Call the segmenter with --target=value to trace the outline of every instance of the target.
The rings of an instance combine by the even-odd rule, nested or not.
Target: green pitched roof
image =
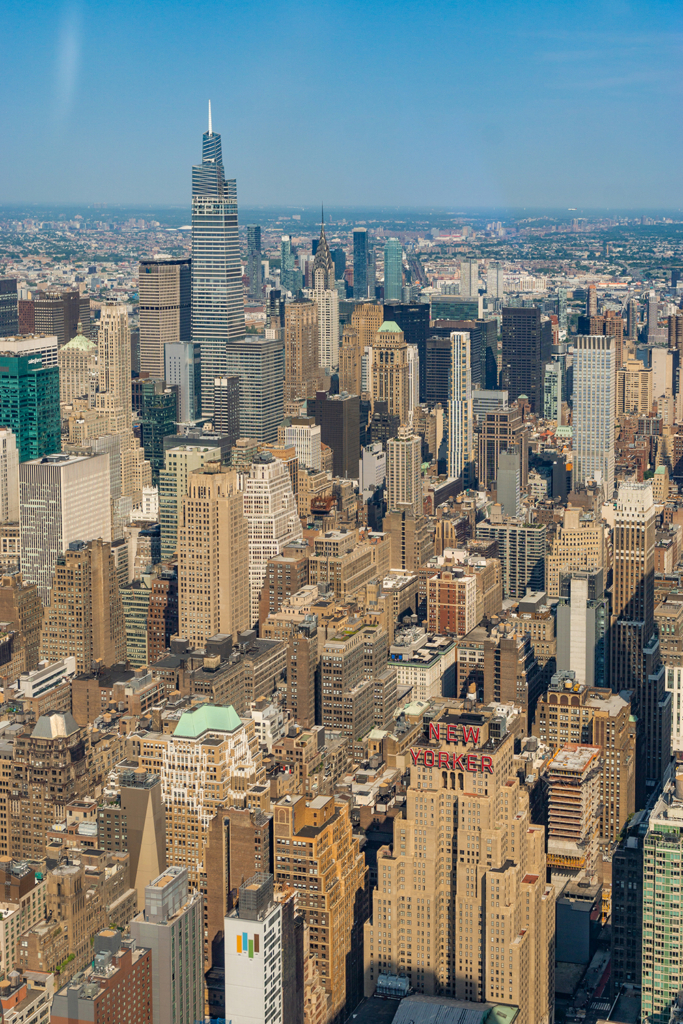
[[[179,738],[197,738],[208,731],[231,732],[241,726],[241,720],[232,706],[218,706],[206,704],[202,704],[195,710],[186,712],[182,715],[173,735]]]
[[[384,321],[378,331],[385,332],[394,332],[401,333],[401,329],[397,323],[393,321]]]
[[[76,349],[87,351],[97,349],[97,345],[91,340],[87,338],[82,334],[78,334],[63,346],[63,348]]]

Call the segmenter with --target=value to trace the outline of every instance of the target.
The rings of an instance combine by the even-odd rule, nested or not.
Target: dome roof
[[[76,349],[84,351],[89,351],[97,348],[97,344],[84,336],[81,332],[82,328],[80,320],[77,327],[77,335],[64,345],[63,348]]]

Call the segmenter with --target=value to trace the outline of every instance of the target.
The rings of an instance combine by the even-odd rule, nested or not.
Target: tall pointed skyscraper
[[[320,238],[315,257],[313,271],[314,291],[313,296],[318,306],[319,364],[329,371],[338,367],[339,359],[339,296],[335,286],[335,269],[325,234],[323,213]]]
[[[192,339],[201,345],[202,415],[210,417],[213,412],[213,383],[215,378],[227,375],[226,347],[229,342],[242,339],[245,335],[244,304],[239,245],[236,179],[225,179],[222,157],[221,136],[212,130],[211,109],[209,102],[209,127],[203,138],[201,164],[193,167],[192,174]]]

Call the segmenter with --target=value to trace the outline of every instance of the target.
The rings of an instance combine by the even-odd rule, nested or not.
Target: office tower
[[[419,355],[416,347],[408,345],[406,350],[408,366],[408,383],[409,421],[412,422],[414,412],[419,405],[419,378],[420,374]]]
[[[470,336],[468,332],[451,332],[451,362],[449,408],[449,476],[460,479],[465,490],[475,483],[473,440],[472,388],[470,358]]]
[[[451,398],[451,376],[453,353],[453,348],[450,337],[435,336],[427,338],[426,345],[426,363],[425,404],[431,407],[440,403],[444,408],[448,409]]]
[[[343,248],[335,248],[331,253],[335,268],[335,277],[337,281],[343,281],[346,268],[346,254]]]
[[[97,355],[97,345],[86,337],[79,333],[59,349],[58,355],[60,398],[61,404],[72,404],[76,398],[86,398],[92,408],[95,403],[95,396],[98,384]]]
[[[578,685],[605,687],[609,685],[609,653],[608,649],[609,611],[609,602],[604,593],[604,571],[600,569],[564,572],[560,576],[560,600],[557,606],[557,671],[572,671]],[[549,562],[555,557],[551,554],[547,557]]]
[[[170,647],[171,638],[178,634],[179,623],[178,614],[178,579],[177,566],[169,566],[160,570],[151,581],[151,591],[147,623],[147,641],[148,663],[152,664],[164,655]]]
[[[374,344],[377,332],[384,321],[383,306],[370,302],[363,302],[354,307],[351,317],[351,325],[358,335],[358,342],[361,352]]]
[[[55,993],[52,1003],[50,1019],[57,1024],[78,1024],[82,1022],[105,1021],[115,1006],[120,1020],[152,1021],[152,982],[153,970],[151,949],[136,946],[135,940],[124,939],[118,930],[108,928],[94,935],[92,964],[83,973]]]
[[[602,752],[599,746],[585,744],[567,743],[558,750],[549,764],[546,773],[549,794],[548,805],[548,833],[547,862],[550,868],[552,881],[558,888],[567,880],[591,877],[597,871],[600,831],[601,766]]]
[[[295,597],[286,601],[286,609],[275,611],[264,620],[261,635],[268,639],[276,639],[287,643],[287,687],[286,706],[290,711],[292,719],[300,724],[303,728],[310,729],[315,723],[316,694],[319,662],[318,643],[318,629],[316,616],[297,606]]]
[[[52,454],[61,450],[61,425],[59,407],[59,370],[57,366],[42,367],[41,355],[19,356],[0,354],[0,420],[3,426],[12,430],[17,440],[20,462]]]
[[[431,299],[431,320],[436,321],[457,321],[482,319],[483,311],[483,302],[482,297],[477,295],[469,297],[452,295],[434,294]]]
[[[301,522],[298,517],[296,497],[293,492],[289,474],[284,463],[263,453],[251,466],[243,481],[244,497],[244,515],[247,521],[249,550],[248,557],[250,614],[249,625],[255,624],[258,620],[260,595],[265,579],[268,560],[281,553],[285,546],[302,538]]]
[[[592,480],[602,484],[606,501],[611,498],[614,490],[615,398],[615,382],[616,372],[614,342],[612,336],[580,335],[576,338],[574,360],[574,402],[573,409],[574,487]]]
[[[629,340],[634,343],[637,343],[638,339],[639,315],[639,305],[637,300],[634,298],[629,300],[627,308],[627,332]]]
[[[367,915],[366,868],[358,839],[354,837],[347,803],[335,803],[334,797],[319,796],[311,801],[299,795],[277,801],[274,807],[274,852],[282,858],[274,864],[276,883],[293,886],[299,890],[298,908],[317,944],[317,969],[329,998],[327,1021],[342,1019],[356,1007],[362,996],[362,927]],[[315,890],[301,888],[296,861],[282,852],[297,846],[317,880]]]
[[[643,842],[642,861],[643,866],[642,887],[642,960],[641,1003],[643,1017],[657,1024],[666,1024],[670,1019],[672,1005],[676,1007],[681,986],[679,955],[680,931],[680,900],[675,883],[680,876],[683,858],[683,787],[679,774],[664,784],[664,789],[651,812]]]
[[[504,270],[499,264],[493,263],[489,263],[487,270],[486,285],[486,291],[489,296],[496,299],[503,299],[505,294],[504,277]],[[461,287],[461,295],[463,293]]]
[[[665,690],[665,668],[660,662],[659,642],[655,631],[654,610],[654,554],[656,514],[650,482],[638,483],[630,479],[621,483],[618,490],[613,537],[612,643],[610,658],[612,690],[631,689],[635,691],[634,710],[643,724],[645,753],[643,765],[638,766],[649,787],[655,787],[662,778],[670,760],[671,694]]]
[[[213,132],[209,114],[209,128],[202,138],[202,163],[192,168],[192,286],[191,290],[192,340],[201,346],[202,414],[209,419],[212,414],[213,380],[230,372],[225,357],[227,343],[243,339],[245,332],[243,291],[238,228],[237,192],[235,179],[225,179],[220,135]]]
[[[195,469],[188,477],[186,495],[183,499],[178,535],[179,634],[195,647],[200,647],[211,637],[220,633],[234,638],[250,625],[247,582],[249,561],[247,527],[243,509],[244,497],[238,486],[236,470],[221,470],[219,463]],[[186,467],[186,460],[179,460]]]
[[[649,811],[640,811],[636,813],[624,828],[621,838],[612,855],[612,924],[610,985],[612,999],[616,998],[623,984],[641,985],[642,963],[643,907],[643,866],[644,842],[648,827]]]
[[[367,283],[368,295],[370,299],[374,299],[376,296],[376,258],[374,246],[369,245],[367,255]]]
[[[321,470],[321,427],[315,424],[314,418],[310,417],[301,418],[293,417],[289,426],[284,426],[284,446],[294,446],[300,466],[316,470]]]
[[[430,308],[428,303],[404,303],[400,302],[390,303],[384,302],[384,321],[397,323],[403,332],[407,344],[416,346],[419,358],[420,379],[419,384],[419,402],[426,402],[426,343],[430,328]],[[366,344],[372,344],[373,338]]]
[[[555,923],[555,898],[552,886],[546,884],[545,829],[532,823],[527,796],[511,768],[514,745],[513,733],[496,734],[490,712],[483,711],[474,723],[466,710],[448,708],[413,745],[405,817],[393,819],[393,845],[382,848],[377,859],[377,887],[373,893],[372,916],[364,928],[365,995],[374,994],[381,974],[404,974],[417,993],[467,1000],[473,1004],[487,1002],[519,1008],[520,1020],[546,1023],[553,1018],[553,955]]]
[[[560,362],[553,361],[545,365],[544,378],[543,418],[554,421],[559,425],[561,421],[562,399],[562,367]]]
[[[24,726],[15,736],[12,773],[18,783],[19,795],[9,809],[8,820],[11,856],[24,860],[39,860],[44,857],[48,834],[54,822],[66,819],[66,805],[88,795],[92,782],[90,762],[86,755],[86,730],[79,727],[70,712],[51,711],[39,718],[37,723]],[[56,780],[49,785],[33,786],[28,781],[36,778],[35,772],[37,768],[48,773],[42,777]]]
[[[28,673],[38,667],[42,616],[42,606],[36,584],[24,582],[21,572],[0,576],[0,611],[1,621],[14,623],[13,627],[20,635],[25,661],[25,669]]]
[[[19,454],[17,448],[17,438],[11,429],[0,427],[0,523],[19,523]]]
[[[605,525],[600,519],[578,507],[564,509],[563,517],[550,540],[547,556],[547,565],[545,589],[549,597],[558,599],[561,595],[561,580],[563,575],[575,572],[593,572],[605,568],[606,534]]]
[[[285,373],[284,345],[281,341],[268,338],[254,338],[229,344],[226,351],[224,375],[240,377],[239,425],[242,436],[253,438],[265,443],[277,442],[277,429],[283,418],[283,384]]]
[[[51,663],[71,656],[76,658],[76,672],[81,673],[90,671],[93,664],[97,662],[106,667],[125,661],[125,632],[123,612],[115,565],[110,543],[99,539],[87,542],[72,541],[64,554],[57,559],[49,605],[45,608],[41,640],[41,656]]]
[[[189,890],[187,869],[173,866],[166,869],[145,888],[145,908],[130,923],[130,934],[138,945],[151,950],[153,967],[152,978],[152,1024],[165,1024],[171,1020],[179,1024],[192,1024],[204,1016],[203,940],[203,898],[198,892]]]
[[[200,346],[193,342],[180,342],[166,343],[164,347],[164,370],[162,375],[167,386],[177,388],[178,422],[184,424],[194,424],[201,414],[201,375]]]
[[[540,309],[523,307],[505,307],[503,311],[502,334],[503,385],[508,389],[513,401],[523,394],[529,399],[531,411],[541,415],[543,407],[543,370],[551,356],[552,338],[552,327],[550,319],[542,315]]]
[[[320,670],[322,682],[321,708],[323,725],[326,729],[339,730],[348,743],[352,760],[363,756],[362,738],[367,736],[374,726],[374,683],[364,676],[364,633],[358,621],[353,625],[325,641],[320,652]]]
[[[559,287],[557,289],[557,299],[558,321],[559,330],[566,333],[567,329],[567,289]]]
[[[341,343],[339,349],[339,387],[340,393],[345,391],[350,394],[360,395],[362,388],[362,358],[363,352],[360,346],[358,333],[353,327],[346,325],[343,330]]]
[[[364,301],[368,299],[368,253],[369,249],[367,228],[353,228],[353,291],[354,299]],[[374,298],[374,293],[370,298]]]
[[[487,413],[480,427],[479,446],[479,478],[481,483],[488,491],[492,488],[497,477],[499,453],[513,446],[520,446],[521,456],[522,488],[526,487],[528,476],[528,439],[521,411],[516,403],[509,408],[499,408]]]
[[[313,267],[313,294],[317,307],[318,335],[318,365],[329,370],[339,367],[339,296],[335,286],[335,270],[325,234],[324,221],[321,226],[321,232]]]
[[[96,396],[96,410],[107,424],[107,432],[121,437],[121,453],[122,495],[133,498],[134,502],[139,502],[143,487],[151,484],[151,468],[145,460],[139,442],[132,434],[132,399],[130,345],[130,333],[127,308],[122,305],[112,304],[102,306],[98,339],[99,392]]]
[[[306,399],[314,397],[322,381],[322,374],[320,360],[318,319],[319,309],[317,303],[302,298],[298,298],[285,306],[284,331],[284,401],[285,411],[291,413],[298,412],[302,404]]]
[[[386,469],[387,473],[387,507],[389,511],[403,509],[415,517],[423,516],[423,499],[421,469],[421,439],[407,426],[400,426],[397,438],[390,438],[387,443]]]
[[[317,392],[315,406],[315,419],[321,430],[321,442],[331,448],[333,457],[332,476],[344,479],[357,479],[358,463],[360,453],[360,399],[358,395],[353,395],[343,392],[338,395],[332,395],[328,392]]]
[[[385,244],[384,251],[384,302],[400,302],[402,290],[402,269],[403,251],[400,241],[396,238],[389,238]]]
[[[31,335],[35,333],[35,308],[33,300],[27,300],[18,299],[18,328],[16,333],[21,336]]]
[[[189,477],[192,472],[199,469],[207,462],[221,462],[221,449],[208,445],[183,445],[165,450],[165,468],[160,472],[159,491],[159,517],[161,529],[161,559],[169,559],[177,552],[178,526],[182,519],[183,501],[186,495]]]
[[[622,365],[625,357],[623,340],[624,320],[613,310],[605,310],[603,314],[590,316],[580,316],[578,320],[578,334],[583,335],[602,335],[609,336],[614,339],[612,346],[615,354],[615,363],[617,371]]]
[[[145,459],[149,462],[151,473],[151,483],[154,488],[158,486],[160,472],[164,465],[164,437],[175,435],[177,418],[177,394],[174,389],[166,387],[163,380],[148,379],[143,381],[142,388],[143,399],[140,414],[140,437]]]
[[[597,293],[595,285],[589,285],[586,294],[586,315],[589,317],[597,316],[598,312]]]
[[[247,255],[246,272],[249,280],[248,289],[248,297],[255,302],[260,302],[263,298],[263,275],[261,241],[261,226],[252,224],[247,226]]]
[[[283,235],[281,239],[280,252],[280,279],[281,287],[284,292],[288,292],[294,295],[300,290],[302,284],[300,271],[297,270],[295,264],[295,255],[292,249],[291,238],[289,235]]]
[[[214,428],[221,436],[229,438],[232,447],[240,436],[239,405],[239,394],[240,378],[236,375],[217,378],[214,381],[214,405],[213,424]]]
[[[657,337],[659,314],[659,302],[657,293],[653,290],[648,293],[647,310],[647,339],[649,343],[653,343]]]
[[[501,505],[504,516],[515,517],[520,517],[522,513],[521,490],[521,477],[520,450],[514,446],[499,454],[498,469],[496,484],[496,494],[497,502]]]
[[[303,920],[294,916],[294,891],[274,894],[273,874],[260,872],[241,883],[237,908],[227,915],[224,922],[225,942],[225,1000],[228,1010],[236,1021],[267,1021],[271,1024],[303,1024]]]
[[[474,297],[478,296],[478,288],[479,284],[478,275],[478,260],[460,260],[460,296],[466,298]]]
[[[140,372],[146,372],[153,378],[164,378],[165,364],[164,345],[191,341],[191,259],[159,259],[140,260],[138,275],[139,297],[139,316]]]
[[[73,540],[96,540],[111,541],[110,480],[108,459],[104,454],[88,457],[59,454],[22,463],[19,470],[20,490],[21,561],[23,577],[28,581],[37,583],[42,602],[47,605],[55,567],[59,556],[63,555]]]
[[[503,597],[524,597],[528,587],[536,591],[544,590],[545,579],[546,525],[539,523],[525,523],[518,519],[510,519],[492,511],[490,518],[476,524],[476,539],[498,540],[503,582]]]
[[[400,424],[408,424],[409,414],[407,345],[402,331],[396,323],[384,321],[377,332],[373,345],[372,395],[373,405],[379,401],[387,402],[389,415],[398,416]]]
[[[18,305],[17,280],[13,278],[0,278],[0,337],[12,336],[19,333]]]
[[[57,336],[59,348],[78,334],[78,325],[81,320],[81,297],[78,291],[67,290],[62,292],[54,291],[39,294],[34,300],[34,328],[36,334]],[[88,307],[89,313],[89,300],[86,300]]]
[[[2,352],[7,355],[20,356],[41,356],[42,368],[58,366],[58,346],[56,336],[33,335],[29,337],[7,337],[1,342]],[[33,363],[30,365],[38,365]]]

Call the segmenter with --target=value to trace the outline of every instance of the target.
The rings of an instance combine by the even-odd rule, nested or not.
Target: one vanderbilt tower
[[[203,135],[201,164],[193,167],[192,174],[192,340],[200,344],[201,364],[202,416],[213,417],[214,378],[227,375],[226,345],[230,342],[243,339],[245,334],[243,291],[238,230],[236,179],[225,179],[222,157],[221,136],[212,130],[211,105],[209,101],[208,131]]]

